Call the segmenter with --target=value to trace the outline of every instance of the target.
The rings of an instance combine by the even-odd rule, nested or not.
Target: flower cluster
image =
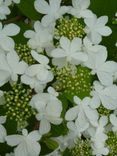
[[[0,143],[12,148],[11,149],[8,154],[6,150],[6,156],[10,155],[17,156],[36,156],[40,155],[53,156],[61,156],[68,152],[73,156],[101,156],[106,155],[113,156],[117,155],[117,87],[116,83],[117,77],[117,63],[112,60],[108,60],[108,53],[107,48],[103,45],[101,45],[102,37],[105,36],[109,36],[113,31],[106,25],[108,21],[108,17],[106,16],[97,17],[89,8],[90,4],[90,0],[72,0],[71,5],[65,6],[63,0],[35,0],[34,5],[35,10],[41,15],[41,21],[32,21],[31,25],[33,29],[25,31],[24,36],[27,40],[27,44],[20,43],[15,45],[15,41],[10,37],[17,35],[21,29],[15,24],[5,24],[0,23],[0,108],[3,112],[0,111]],[[20,0],[0,0],[0,19],[3,20],[10,13],[9,6],[14,3],[20,3]],[[7,132],[7,125],[9,119],[10,123],[15,122],[16,126],[15,134]],[[46,151],[42,150],[45,146],[51,150]]]

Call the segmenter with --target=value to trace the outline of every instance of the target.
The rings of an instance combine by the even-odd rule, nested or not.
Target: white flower
[[[6,134],[7,136],[6,130],[2,124],[4,124],[6,121],[6,116],[0,116],[0,143],[6,142],[5,141],[5,140]]]
[[[40,93],[34,96],[31,101],[30,104],[31,106],[37,110],[38,114],[36,116],[37,120],[41,121],[40,122],[40,125],[39,130],[41,134],[44,134],[49,132],[51,128],[50,122],[51,123],[57,125],[59,125],[62,121],[61,117],[60,117],[62,110],[62,105],[61,101],[59,101],[55,95],[55,93],[53,96],[53,91],[51,92],[50,90],[52,89],[48,88],[51,89],[47,91],[50,93]],[[56,93],[55,90],[54,92]]]
[[[36,88],[34,89],[39,90],[40,87],[40,91],[42,91],[46,85],[46,83],[47,83],[53,80],[53,75],[48,64],[49,63],[49,59],[46,56],[39,54],[36,52],[32,50],[31,55],[32,53],[33,58],[39,63],[37,64],[35,64],[30,66],[26,69],[25,73],[22,77],[21,79],[23,83],[27,84],[31,86],[31,88]]]
[[[90,0],[72,0],[72,5],[74,6],[70,8],[70,12],[72,15],[77,17],[78,18],[82,18],[80,17],[84,18],[88,18],[93,17],[93,15],[92,11],[91,11],[88,9],[86,8],[88,8],[90,4]]]
[[[117,63],[113,61],[106,61],[107,57],[107,52],[105,49],[104,51],[100,51],[94,55],[91,56],[90,54],[90,58],[89,56],[88,60],[85,64],[88,68],[92,69],[92,74],[97,74],[98,78],[102,84],[108,86],[113,84],[113,76],[114,74],[117,70]]]
[[[92,43],[90,39],[87,37],[85,37],[83,41],[83,47],[84,53],[85,51],[88,55],[93,54],[95,54],[101,51],[107,51],[107,48],[105,46],[99,45],[96,44],[96,45]],[[89,55],[89,57],[90,57],[90,56]]]
[[[38,131],[35,131],[37,130],[30,132],[28,135],[28,131],[25,129],[22,130],[22,135],[12,135],[6,136],[5,140],[7,141],[7,144],[13,147],[13,146],[17,146],[14,151],[15,155],[16,156],[30,156],[28,155],[33,156],[38,156],[40,152],[41,148],[39,143],[38,142],[41,138],[41,136]]]
[[[108,138],[108,137],[105,133],[105,127],[108,122],[108,118],[106,116],[102,116],[99,121],[97,128],[96,128],[94,136],[92,133],[91,141],[93,142],[92,144],[93,154],[97,156],[107,155],[109,151],[108,148],[105,147],[105,142]]]
[[[94,84],[93,88],[95,89],[91,92],[92,97],[93,95],[92,102],[91,106],[94,108],[98,108],[100,105],[101,104],[106,108],[110,110],[115,110],[117,107],[117,86],[115,85],[113,85],[106,87],[102,85],[97,81],[95,81]]]
[[[69,39],[65,37],[61,37],[60,42],[60,48],[58,48],[54,49],[51,53],[51,55],[54,59],[53,58],[53,63],[54,65],[58,65],[59,67],[63,67],[63,66],[67,65],[67,63],[73,64],[77,65],[87,60],[88,59],[86,54],[82,52],[81,48],[82,44],[82,40],[79,38],[74,38],[71,42]]]
[[[19,58],[16,52],[14,50],[13,52],[9,52],[7,55],[1,54],[0,55],[0,76],[1,74],[0,81],[0,86],[1,86],[8,82],[9,81],[17,81],[18,77],[18,75],[19,75],[23,74],[26,68],[27,68],[27,64],[23,61],[19,61]]]
[[[40,92],[44,92],[43,91],[46,86],[45,84],[41,84],[39,80],[35,77],[32,77],[26,74],[23,74],[21,77],[21,82],[27,85],[28,85],[38,93]]]
[[[117,118],[115,114],[111,114],[110,117],[110,121],[112,125],[112,130],[116,132],[117,132]]]
[[[70,148],[68,149],[73,148],[74,144],[75,144],[74,141],[75,137],[76,137],[72,132],[68,132],[68,134],[63,136],[61,135],[62,136],[51,138],[54,139],[59,145],[58,149],[62,152],[65,151],[66,148]]]
[[[102,16],[98,18],[95,16],[91,17],[93,18],[88,18],[84,20],[86,25],[87,25],[85,29],[88,37],[89,37],[94,44],[97,44],[101,42],[102,38],[102,36],[107,36],[111,34],[112,33],[111,29],[107,26],[104,25],[108,22],[108,17],[106,16]]]
[[[53,36],[50,31],[49,28],[48,26],[48,28],[43,26],[39,21],[36,21],[34,24],[34,30],[36,31],[28,30],[24,33],[24,35],[26,38],[30,38],[29,39],[28,43],[31,48],[37,50],[39,52],[41,52],[46,48],[52,45],[52,42],[51,44],[53,37]]]
[[[74,126],[73,125],[73,122],[72,125],[72,126],[70,126],[71,128],[73,126],[74,127],[76,127],[77,130],[78,128],[79,133],[83,132],[84,131],[88,128],[90,124],[94,126],[98,125],[97,124],[98,117],[98,113],[94,108],[93,110],[90,106],[91,99],[88,97],[86,97],[82,100],[75,96],[74,98],[74,102],[78,105],[77,106],[73,106],[75,107],[69,109],[66,114],[65,117],[65,118],[67,121],[71,121],[75,120],[75,124]]]
[[[7,7],[11,4],[4,1],[5,0],[0,0],[0,18],[1,20],[6,19],[6,16],[10,14],[10,9]]]
[[[13,50],[14,48],[15,43],[14,43],[13,39],[8,36],[14,36],[19,33],[20,29],[17,25],[13,24],[9,24],[4,26],[3,28],[2,23],[0,23],[0,50],[7,51],[8,52]]]
[[[42,21],[43,25],[47,26],[48,25],[55,22],[55,21],[68,11],[68,7],[64,6],[60,6],[61,2],[61,0],[49,0],[49,4],[44,0],[36,0],[34,4],[36,10],[40,13],[45,14],[45,15],[42,19]]]

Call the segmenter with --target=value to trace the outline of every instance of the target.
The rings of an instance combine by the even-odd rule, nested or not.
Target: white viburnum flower
[[[37,110],[38,114],[36,116],[37,120],[41,121],[40,122],[39,130],[40,134],[44,134],[49,132],[51,128],[51,124],[49,123],[55,124],[53,125],[57,125],[61,124],[62,120],[61,115],[62,109],[62,105],[61,101],[57,98],[56,92],[52,88],[48,88],[48,93],[40,93],[34,96],[31,101],[30,104],[31,106]],[[53,95],[53,90],[56,93],[54,94]]]
[[[97,121],[99,116],[97,111],[96,110],[91,108],[90,105],[91,99],[88,97],[86,97],[82,100],[76,96],[74,97],[74,101],[77,105],[72,108],[69,109],[66,113],[65,118],[67,121],[71,121],[75,120],[75,124],[80,133],[84,131],[88,128],[90,124],[94,126],[98,125],[97,124]]]
[[[92,134],[91,138],[92,144],[93,154],[97,156],[107,155],[109,153],[109,149],[106,147],[105,146],[105,142],[108,138],[108,137],[105,133],[105,126],[106,126],[108,122],[108,118],[106,116],[102,116],[99,121],[97,128],[96,127],[95,132],[96,133]]]
[[[90,4],[90,0],[72,0],[72,3],[73,7],[70,7],[70,11],[69,11],[72,15],[77,17],[78,18],[90,18],[94,16],[91,10],[88,9],[88,8]]]
[[[86,52],[90,58],[90,54],[95,54],[101,51],[107,51],[107,48],[104,46],[96,44],[93,44],[89,38],[87,37],[86,36],[83,40],[83,48],[84,52]]]
[[[8,6],[11,4],[3,0],[0,0],[0,20],[6,19],[6,16],[10,14],[10,10]]]
[[[33,131],[28,134],[28,131],[25,129],[22,130],[22,135],[10,135],[5,137],[5,139],[8,145],[12,147],[17,146],[14,151],[15,155],[16,156],[30,156],[28,155],[33,156],[38,156],[40,152],[41,148],[39,142],[38,142],[41,138],[41,136],[37,130]]]
[[[68,38],[64,37],[61,37],[60,42],[60,49],[59,47],[53,50],[52,49],[51,55],[53,58],[53,64],[58,66],[61,67],[66,66],[69,62],[69,64],[78,65],[83,62],[87,61],[88,58],[86,54],[82,52],[82,48],[81,50],[82,44],[82,40],[79,38],[74,38],[71,42]]]
[[[86,25],[85,30],[87,34],[87,35],[91,41],[95,44],[99,44],[101,42],[102,38],[102,36],[109,36],[112,32],[112,30],[107,26],[104,25],[108,22],[108,17],[106,16],[102,16],[98,18],[97,18],[95,14],[92,18],[86,18],[84,21]]]
[[[0,54],[0,76],[1,74],[0,79],[0,86],[1,86],[8,82],[9,81],[17,81],[18,77],[18,75],[22,75],[26,69],[28,65],[23,61],[20,61],[20,60],[16,52],[15,51],[7,53],[7,55],[3,54]]]
[[[66,13],[68,11],[68,7],[64,6],[61,6],[61,1],[63,0],[49,0],[49,4],[44,0],[36,0],[34,4],[36,10],[40,13],[44,14],[46,15],[42,18],[42,22],[44,26],[48,26],[50,24],[55,22],[58,18],[62,17],[62,15]]]
[[[49,65],[48,66],[49,60],[46,56],[39,54],[35,51],[32,50],[31,53],[33,57],[38,63],[36,64],[34,64],[28,67],[25,72],[21,79],[23,83],[27,84],[31,86],[31,88],[35,88],[37,91],[40,86],[40,91],[42,91],[45,87],[47,83],[53,80],[53,74],[50,70],[50,66]]]
[[[69,148],[70,149],[74,147],[75,143],[74,144],[74,139],[76,139],[76,135],[73,134],[75,133],[69,132],[67,133],[69,134],[62,136],[63,135],[56,137],[51,138],[56,141],[59,145],[58,149],[62,152],[65,151],[66,148]]]
[[[116,85],[106,86],[108,87],[103,86],[100,82],[96,81],[93,83],[93,89],[91,93],[91,94],[93,97],[91,103],[90,107],[91,106],[93,108],[98,108],[100,105],[101,104],[107,109],[111,110],[115,110],[117,107],[117,87]]]
[[[110,117],[110,121],[112,125],[112,130],[115,132],[117,132],[117,116],[115,114],[111,114]]]
[[[18,34],[20,30],[20,28],[15,24],[10,24],[4,26],[4,28],[1,22],[0,25],[0,52],[2,50],[8,52],[14,50],[14,48],[15,44],[12,38],[8,36],[14,36]]]
[[[0,143],[1,143],[5,142],[5,138],[7,134],[6,130],[2,124],[4,124],[6,121],[6,116],[0,116]]]
[[[113,84],[113,77],[115,73],[117,70],[117,63],[113,61],[106,61],[107,57],[107,52],[105,49],[104,51],[100,51],[94,55],[93,55],[89,57],[87,62],[85,62],[85,64],[88,68],[92,69],[92,72],[90,72],[94,75],[96,74],[99,80],[103,85],[108,86]]]
[[[24,34],[25,37],[28,38],[29,38],[28,45],[33,49],[38,51],[39,52],[43,52],[44,49],[49,47],[52,46],[52,42],[53,36],[49,28],[51,27],[45,27],[38,21],[37,20],[34,24],[34,31],[32,30],[27,30]]]

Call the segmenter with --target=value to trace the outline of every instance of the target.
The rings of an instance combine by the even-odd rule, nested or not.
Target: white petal
[[[66,51],[69,51],[70,49],[70,44],[71,46],[70,40],[66,37],[61,37],[60,42],[61,47]]]
[[[88,36],[94,44],[99,44],[100,43],[102,39],[101,35],[97,32],[90,32],[92,33],[88,34]]]
[[[107,58],[107,51],[100,51],[102,52],[98,52],[96,55],[96,60],[95,65],[97,69],[100,67],[100,69],[105,62]]]
[[[0,79],[0,86],[4,85],[5,83],[9,81],[10,77],[10,73],[6,71],[0,70],[0,76],[1,74]]]
[[[32,156],[38,156],[40,152],[41,148],[40,144],[38,142],[34,142],[30,141],[32,142],[28,142],[27,149],[29,155]]]
[[[45,15],[44,17],[43,15],[42,21],[41,19],[42,24],[46,27],[50,25],[50,24],[54,24],[54,18],[50,15]]]
[[[36,0],[34,4],[36,10],[40,13],[44,14],[48,14],[48,13],[50,9],[48,4],[45,0],[41,0],[40,2],[40,0]]]
[[[32,49],[31,54],[35,60],[39,62],[40,63],[45,64],[45,65],[49,63],[49,60],[46,56],[39,54],[33,50]]]
[[[60,117],[62,110],[62,105],[61,101],[57,100],[54,100],[53,98],[53,100],[49,102],[46,108],[47,115],[53,116],[54,119],[54,115],[56,117]]]
[[[100,72],[102,71],[98,72],[97,71],[97,75],[99,79],[102,84],[108,86],[113,84],[113,78],[112,74],[105,72]]]
[[[21,135],[8,135],[10,136],[6,136],[5,139],[8,145],[13,146],[15,146],[19,144],[23,141],[24,137]]]
[[[27,30],[24,34],[25,37],[28,38],[34,38],[35,34],[35,32],[31,30]]]
[[[108,16],[102,16],[97,19],[97,24],[96,22],[97,26],[98,27],[103,27],[108,21]]]
[[[56,58],[60,58],[68,56],[67,55],[67,53],[63,50],[59,48],[56,48],[58,49],[54,49],[51,53],[51,56]]]
[[[75,119],[78,115],[78,106],[74,106],[76,107],[71,108],[66,112],[65,119],[69,121],[75,120]]]
[[[0,123],[0,143],[1,143],[5,142],[5,138],[7,134],[6,130]]]
[[[99,33],[103,36],[109,36],[112,32],[112,30],[107,26],[105,26],[103,27],[95,29],[99,32],[97,33]]]
[[[28,138],[29,138],[33,141],[39,141],[41,138],[41,134],[40,136],[39,131],[35,130],[31,132],[30,132],[27,137]]]
[[[113,99],[111,97],[103,96],[100,95],[101,101],[102,101],[102,105],[106,108],[110,110],[115,110],[117,108],[117,104],[116,101],[117,99]]]
[[[12,39],[9,37],[0,37],[0,44],[3,49],[3,50],[8,51],[12,51],[14,48],[15,43],[14,43],[13,39]]]
[[[15,152],[15,156],[28,156],[27,146],[25,142],[23,142],[17,146],[14,151]]]
[[[2,31],[3,33],[4,34],[8,36],[13,36],[17,35],[20,31],[20,28],[15,24],[7,24],[9,25],[5,25]]]
[[[50,124],[46,119],[42,119],[40,122],[39,130],[40,134],[43,134],[41,135],[48,133],[49,132],[51,128]]]
[[[77,50],[81,51],[82,42],[80,38],[74,38],[71,43],[70,51],[73,53],[74,52],[79,51]]]
[[[102,71],[104,71],[109,73],[113,73],[117,71],[117,63],[113,61],[107,61],[102,65],[101,70]]]
[[[110,121],[112,124],[113,125],[117,127],[117,116],[116,118],[115,114],[111,114],[110,117]]]

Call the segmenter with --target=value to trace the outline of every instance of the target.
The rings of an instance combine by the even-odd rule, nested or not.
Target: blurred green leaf
[[[54,140],[48,138],[44,140],[44,142],[47,146],[48,148],[54,150],[58,147],[58,143]]]
[[[36,0],[21,0],[21,2],[17,5],[21,12],[27,17],[32,20],[39,20],[41,17],[41,15],[35,10],[34,5],[34,1]]]

